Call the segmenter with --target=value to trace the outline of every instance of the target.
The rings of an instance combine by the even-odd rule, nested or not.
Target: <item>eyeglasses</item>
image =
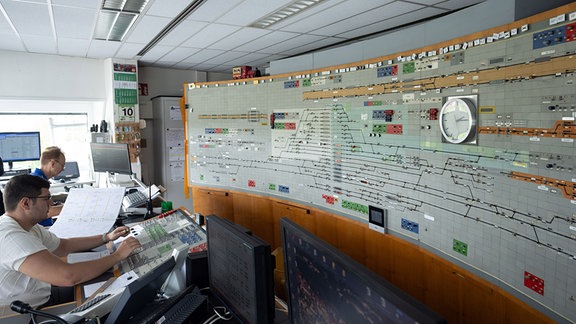
[[[35,199],[37,198],[42,199],[47,201],[52,199],[53,196],[51,195],[45,195],[43,196],[29,197],[27,197],[31,199]]]

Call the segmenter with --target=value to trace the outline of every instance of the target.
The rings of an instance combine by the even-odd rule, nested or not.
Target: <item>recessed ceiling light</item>
[[[297,0],[265,17],[262,18],[255,22],[250,25],[250,27],[260,28],[264,29],[283,20],[293,16],[311,7],[324,1],[325,0]]]
[[[148,2],[148,0],[104,0],[98,16],[94,34],[94,38],[97,39],[111,41],[122,41],[128,31],[132,26]]]

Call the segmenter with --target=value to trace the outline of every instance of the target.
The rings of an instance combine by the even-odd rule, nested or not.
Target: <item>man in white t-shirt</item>
[[[36,307],[58,304],[66,301],[55,298],[58,287],[70,287],[97,277],[105,272],[118,262],[128,257],[133,250],[140,247],[140,243],[133,237],[126,238],[113,253],[97,260],[69,264],[62,258],[70,253],[89,250],[121,236],[126,236],[129,232],[128,227],[119,227],[109,233],[85,237],[61,239],[37,223],[47,218],[49,208],[52,203],[49,189],[50,183],[40,177],[26,174],[15,176],[6,184],[4,191],[5,214],[0,217],[0,317],[15,314],[10,308],[11,301],[19,300]]]

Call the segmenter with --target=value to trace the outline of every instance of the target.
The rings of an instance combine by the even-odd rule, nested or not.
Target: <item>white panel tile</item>
[[[447,9],[451,10],[455,10],[461,8],[471,5],[479,3],[484,2],[483,0],[448,0],[437,5],[438,7]]]
[[[208,0],[192,14],[189,18],[197,21],[210,22],[214,21],[224,13],[232,9],[245,0]]]
[[[212,50],[208,49],[194,54],[182,61],[182,62],[189,63],[201,63],[225,52],[226,51],[218,50]]]
[[[240,29],[239,27],[230,26],[226,25],[215,24],[211,24],[184,42],[181,46],[194,47],[201,48],[206,47],[236,31]]]
[[[176,27],[157,44],[162,45],[168,45],[177,46],[181,44],[186,40],[206,27],[209,23],[193,21],[185,20]]]
[[[258,51],[261,49],[269,47],[276,44],[281,43],[289,39],[299,36],[299,34],[290,32],[274,31],[276,32],[271,32],[256,39],[250,42],[240,46],[235,49],[241,51]]]
[[[87,0],[52,0],[52,4],[55,6],[63,6],[77,8],[93,9],[94,11],[95,9],[94,14],[97,15],[96,9],[97,11],[101,6],[101,1]]]
[[[29,52],[36,53],[57,54],[56,40],[52,37],[48,37],[33,35],[20,35],[25,45]]]
[[[140,43],[147,44],[151,40],[170,22],[170,18],[149,16],[143,16],[140,21],[128,34],[126,38],[126,41],[134,43]]]
[[[246,26],[257,20],[274,12],[292,2],[292,0],[246,0],[217,19],[216,22],[237,25],[242,26]]]
[[[18,37],[14,34],[8,34],[0,33],[0,49],[2,50],[19,51],[25,51],[23,44]]]
[[[321,36],[307,35],[303,35],[287,40],[283,42],[269,47],[262,50],[271,53],[281,53],[294,48],[302,46],[319,41],[325,38]]]
[[[147,61],[156,61],[163,56],[175,48],[171,46],[159,46],[157,45],[150,49],[142,58],[143,59]]]
[[[59,7],[55,6],[53,9],[57,37],[90,39],[92,35],[92,31],[95,23],[96,17],[93,10],[75,8],[65,7]]]
[[[260,29],[246,27],[215,43],[209,46],[209,48],[216,49],[234,49],[237,47],[250,43],[259,37],[260,37],[269,33],[269,31]]]
[[[62,38],[58,38],[58,54],[61,55],[83,57],[85,57],[88,51],[88,48],[91,42],[86,39],[78,39]]]
[[[142,49],[145,46],[141,44],[131,43],[123,43],[117,51],[115,55],[115,57],[122,58],[135,59],[137,55]]]
[[[9,1],[1,3],[3,6],[19,33],[30,35],[48,36],[52,36],[52,28],[47,5],[45,4],[38,4],[34,3]]]
[[[191,0],[156,0],[154,1],[150,1],[147,6],[148,7],[147,11],[145,8],[145,14],[155,16],[172,18],[176,16],[185,8],[191,3]]]
[[[179,62],[192,55],[198,52],[201,49],[195,48],[181,47],[177,47],[165,55],[162,59],[162,61],[164,61]]]
[[[404,24],[407,21],[417,21],[421,19],[442,13],[443,11],[439,9],[431,7],[428,7],[423,9],[416,11],[411,12],[404,15],[392,18],[385,21],[377,22],[370,25],[345,32],[337,35],[344,38],[353,38],[386,30],[395,28],[396,26]]]
[[[107,41],[101,40],[92,40],[88,51],[87,56],[93,58],[100,58],[102,59],[115,57],[115,53],[119,48],[121,44],[118,42]]]

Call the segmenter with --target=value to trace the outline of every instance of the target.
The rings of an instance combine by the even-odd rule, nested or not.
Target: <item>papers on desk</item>
[[[133,271],[130,271],[116,278],[109,279],[109,281],[105,281],[87,285],[84,286],[84,296],[91,296],[97,293],[114,293],[125,287],[129,284],[140,277]],[[108,286],[104,287],[105,283]]]
[[[119,186],[115,188],[72,188],[69,193],[63,208],[59,215],[58,220],[48,229],[59,237],[64,238],[98,235],[107,232],[111,229],[115,222],[121,207],[125,189]]]

